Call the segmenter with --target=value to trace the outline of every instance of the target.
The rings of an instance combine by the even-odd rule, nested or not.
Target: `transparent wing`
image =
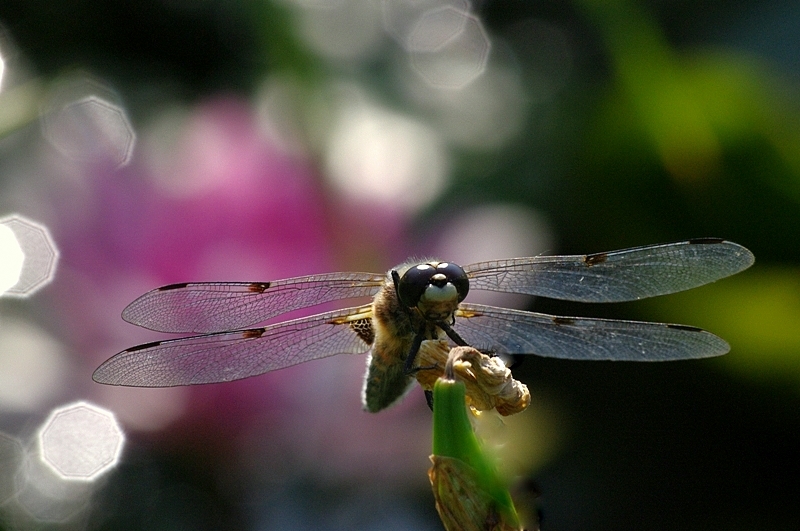
[[[719,337],[695,327],[670,324],[574,317],[558,317],[545,314],[480,305],[462,304],[456,315],[455,329],[467,343],[476,348],[507,354],[534,354],[546,357],[583,360],[662,361],[710,357],[724,354],[729,351],[729,345]]]
[[[519,293],[584,302],[614,302],[634,300],[686,290],[738,273],[753,264],[755,258],[750,251],[735,243],[715,238],[703,238],[674,243],[639,247],[623,250],[585,255],[555,256],[542,256],[482,262],[463,267],[470,280],[470,288],[486,290]]]
[[[329,273],[268,282],[219,282],[174,284],[155,289],[142,295],[125,308],[122,315],[123,319],[133,324],[156,331],[184,333],[209,333],[245,328],[290,311],[340,299],[373,296],[383,284],[385,276],[368,273]]]
[[[334,311],[284,322],[261,328],[218,333],[154,342],[124,350],[103,363],[92,375],[97,383],[142,387],[165,387],[231,381],[257,375],[312,360],[345,353],[363,353],[370,347],[350,328],[348,319],[357,315],[365,316],[369,306]]]

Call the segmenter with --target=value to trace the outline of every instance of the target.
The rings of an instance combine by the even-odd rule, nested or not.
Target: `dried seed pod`
[[[456,458],[432,455],[430,458],[433,464],[428,473],[436,503],[436,508],[447,531],[517,531],[521,528],[498,509],[496,501],[482,486],[475,470],[464,462]]]
[[[475,410],[484,411],[495,409],[502,415],[506,416],[524,411],[530,405],[530,394],[526,385],[514,379],[512,374],[500,358],[486,355],[471,347],[456,347],[451,350],[445,341],[424,341],[419,351],[417,365],[421,370],[417,371],[415,377],[425,390],[431,390],[438,378],[444,375],[446,371],[450,371],[452,379],[463,382],[466,386],[467,403]]]

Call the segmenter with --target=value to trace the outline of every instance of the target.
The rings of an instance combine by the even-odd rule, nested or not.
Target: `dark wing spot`
[[[553,316],[552,318],[552,322],[556,325],[572,325],[576,324],[574,319],[569,317],[565,317]]]
[[[263,334],[265,332],[265,328],[261,327],[263,328],[249,329],[242,331],[242,337],[245,339],[251,339],[260,338]]]
[[[718,244],[724,242],[725,240],[721,238],[706,237],[704,238],[697,238],[688,240],[688,244]]]
[[[702,332],[704,331],[700,328],[696,327],[687,325],[675,324],[667,324],[666,326],[669,328],[686,331],[693,332]]]
[[[158,288],[158,291],[165,291],[184,288],[188,286],[188,283],[184,282],[185,283],[177,283],[168,285]]]
[[[123,352],[133,352],[146,349],[160,345],[163,341],[154,341],[156,342],[152,342],[143,344],[128,348]]]
[[[371,346],[373,343],[375,338],[374,329],[373,330],[371,319],[360,319],[350,323],[351,328],[366,344]]]
[[[254,282],[249,285],[248,288],[249,292],[262,293],[270,288],[271,282]]]
[[[606,261],[608,257],[607,253],[603,252],[597,253],[586,255],[584,258],[584,262],[590,267],[602,263]]]

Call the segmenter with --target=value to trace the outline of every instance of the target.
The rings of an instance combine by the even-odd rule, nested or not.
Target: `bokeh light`
[[[94,488],[92,483],[84,481],[70,481],[59,475],[42,461],[39,448],[31,447],[26,452],[16,480],[18,490],[9,511],[10,515],[20,528],[47,523],[63,523],[74,520],[88,509]]]
[[[78,402],[54,410],[43,425],[39,434],[39,446],[42,460],[57,474],[66,479],[92,481],[116,465],[122,449],[124,436],[112,413],[86,402]]]
[[[4,258],[0,264],[0,295],[18,283],[22,272],[24,259],[24,254],[15,234],[11,229],[4,224],[0,223],[0,254]]]
[[[0,219],[0,224],[5,228],[2,242],[9,253],[9,262],[4,261],[2,268],[4,277],[11,280],[19,270],[17,282],[6,288],[3,294],[8,296],[19,297],[28,297],[52,281],[58,259],[58,252],[48,230],[45,226],[19,215],[13,215]],[[18,266],[19,256],[17,248],[21,250],[23,257],[21,268]],[[8,238],[8,230],[12,233],[16,241],[16,245]]]
[[[303,0],[282,0],[296,8],[299,35],[314,51],[328,58],[343,61],[352,61],[363,60],[375,53],[381,38],[380,14],[374,2],[367,0],[335,0],[331,1]]]
[[[434,90],[417,76],[406,80],[405,86],[410,98],[426,111],[426,119],[449,145],[488,152],[500,149],[515,139],[525,125],[524,113],[519,111],[529,105],[518,71],[506,65],[497,64],[489,66],[486,74],[459,90]]]
[[[424,13],[417,22],[408,39],[411,63],[415,71],[433,87],[445,89],[458,89],[467,86],[484,73],[488,61],[491,45],[480,19],[469,13],[452,6],[444,6]]]
[[[13,529],[27,529],[47,523],[69,524],[69,528],[80,528],[86,524],[93,496],[98,485],[97,480],[117,463],[122,447],[124,437],[112,414],[108,411],[82,401],[54,409],[35,434],[35,442],[24,447],[12,439],[0,439],[0,456],[8,458],[7,465],[4,460],[3,474],[13,475],[13,498],[5,505],[4,520],[11,523]]]
[[[444,145],[434,130],[417,120],[367,102],[363,98],[356,96],[342,105],[338,121],[331,135],[327,156],[327,166],[333,183],[345,194],[361,202],[374,202],[388,208],[413,211],[431,203],[445,187],[449,169]]]
[[[471,8],[470,2],[466,0],[382,0],[381,4],[384,29],[391,37],[407,51],[412,51],[414,44],[410,40],[414,27],[427,12],[446,6],[451,6],[462,12],[469,12]]]
[[[69,363],[66,357],[63,346],[47,332],[34,324],[16,317],[3,316],[0,326],[0,411],[13,412],[34,412],[46,405],[63,390],[70,375]]]
[[[0,507],[17,494],[17,476],[24,459],[24,451],[21,442],[15,438],[0,431],[0,465]]]
[[[99,161],[106,161],[118,167],[128,164],[132,156],[136,139],[136,134],[124,108],[120,104],[115,102],[115,93],[95,80],[77,78],[65,82],[55,89],[43,113],[42,120],[44,137],[63,155],[71,160],[80,162]]]

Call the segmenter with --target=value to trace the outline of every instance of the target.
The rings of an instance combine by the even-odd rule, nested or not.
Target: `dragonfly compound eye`
[[[412,308],[417,306],[426,289],[431,282],[431,279],[437,272],[435,268],[429,264],[418,264],[408,269],[399,280],[397,288],[398,295],[401,303],[408,308]]]
[[[463,301],[468,293],[469,289],[469,281],[465,272],[461,267],[453,263],[443,262],[436,265],[436,276],[443,275],[446,283],[450,283],[456,288],[458,295],[458,302]]]

